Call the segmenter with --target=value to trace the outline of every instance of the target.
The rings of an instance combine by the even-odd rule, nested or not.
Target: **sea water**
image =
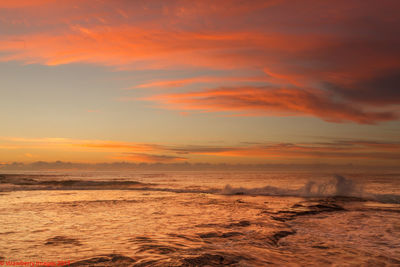
[[[69,263],[76,266],[274,266],[400,266],[400,173],[366,173],[358,172],[334,174],[328,172],[286,171],[215,171],[121,172],[76,172],[25,172],[0,174],[0,260],[2,264],[20,262],[45,265]]]

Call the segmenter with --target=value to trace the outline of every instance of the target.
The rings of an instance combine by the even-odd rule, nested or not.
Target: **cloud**
[[[48,149],[63,150],[93,150],[109,152],[118,151],[136,151],[140,152],[159,151],[161,146],[156,144],[152,144],[129,142],[125,142],[101,140],[87,140],[83,139],[61,138],[31,138],[9,137],[0,137],[0,148],[6,149],[35,148],[39,148],[44,150]]]
[[[396,69],[386,73],[377,74],[376,76],[369,77],[368,79],[361,81],[357,81],[347,86],[338,84],[327,84],[327,88],[337,94],[345,98],[355,102],[363,103],[375,106],[398,105],[400,104],[400,69]]]
[[[54,2],[58,1],[56,0],[20,0],[16,1],[1,1],[0,4],[0,8],[24,8],[35,6],[41,6]]]
[[[204,1],[193,2],[176,0],[166,1],[103,1],[73,0],[26,0],[20,1],[1,1],[0,6],[0,61],[18,61],[26,64],[35,63],[49,65],[77,63],[93,64],[126,70],[161,69],[204,71],[211,73],[216,70],[240,70],[257,78],[263,70],[266,76],[258,80],[244,79],[236,77],[206,77],[199,73],[196,77],[153,81],[135,86],[139,88],[184,86],[196,83],[218,83],[217,89],[190,94],[172,95],[161,100],[156,97],[150,98],[177,108],[216,111],[222,110],[238,112],[243,115],[292,116],[313,116],[332,122],[376,123],[385,121],[398,120],[399,93],[400,47],[400,28],[399,1],[385,0],[378,5],[373,0],[357,0],[328,2],[311,0],[299,1],[279,0],[242,2],[238,0]],[[232,87],[231,83],[256,82],[265,82],[265,87],[255,87],[251,89],[260,99],[252,98],[247,87]],[[225,96],[214,94],[224,91]],[[302,103],[294,100],[298,96]]]
[[[237,83],[242,82],[267,82],[271,80],[267,77],[263,76],[256,77],[196,77],[180,79],[170,80],[166,80],[154,81],[146,83],[140,84],[129,89],[145,88],[160,87],[168,88],[171,87],[180,87],[196,83],[204,83],[227,82],[233,82]]]
[[[273,59],[269,56],[273,51],[292,52],[314,46],[313,38],[309,36],[294,36],[282,34],[270,35],[260,32],[236,32],[210,31],[204,32],[169,29],[143,28],[133,25],[117,25],[112,27],[101,25],[86,27],[78,25],[69,25],[66,29],[58,33],[48,32],[40,33],[2,36],[0,40],[0,50],[5,53],[0,60],[5,61],[15,60],[27,63],[36,63],[48,65],[57,65],[73,63],[89,63],[128,69],[164,69],[190,67],[194,68],[203,67],[214,69],[233,69],[244,66],[247,68],[257,66],[261,67],[265,61]],[[258,51],[258,57],[251,56],[252,50]],[[296,41],[300,44],[294,48],[291,44]],[[259,58],[263,58],[262,63]]]
[[[187,158],[175,156],[167,155],[159,155],[140,153],[125,153],[122,155],[111,157],[114,159],[131,161],[138,162],[151,162],[149,163],[158,162],[174,162],[178,161],[187,160]]]
[[[198,67],[203,66],[225,68],[243,68],[264,67],[271,63],[270,71],[281,73],[296,66],[296,72],[309,68],[315,69],[336,67],[323,64],[327,60],[333,60],[335,65],[341,61],[350,63],[361,60],[365,61],[380,52],[382,60],[388,60],[388,55],[381,45],[376,45],[376,38],[371,39],[366,36],[358,44],[363,50],[358,49],[358,57],[351,56],[351,45],[357,45],[349,33],[366,31],[371,25],[379,28],[386,38],[392,34],[391,20],[396,20],[390,5],[386,6],[384,14],[379,13],[365,2],[337,2],[333,7],[337,12],[326,13],[327,6],[313,1],[304,1],[301,5],[297,4],[295,13],[292,1],[252,1],[251,5],[238,1],[202,1],[196,4],[183,1],[156,1],[152,4],[140,1],[99,1],[94,7],[91,1],[33,1],[19,1],[18,8],[4,10],[4,19],[0,25],[12,27],[14,31],[1,35],[1,50],[10,52],[3,60],[16,60],[54,65],[75,62],[94,63],[126,67],[168,67],[182,65]],[[325,14],[325,18],[309,15],[310,7],[317,14]],[[354,7],[362,3],[363,9],[348,11],[348,7]],[[25,46],[16,44],[15,40],[24,40]],[[362,20],[367,16],[373,18],[372,22]],[[341,52],[347,56],[338,57]],[[380,40],[384,45],[388,40]]]
[[[375,159],[396,160],[400,159],[400,152],[399,154],[400,143],[396,143],[358,140],[340,141],[322,143],[306,143],[302,144],[284,143],[271,143],[225,147],[211,147],[193,146],[172,148],[171,150],[181,154],[194,154],[220,156],[237,157],[272,158],[296,158],[300,159],[309,158],[346,159]]]
[[[147,98],[147,100],[158,102],[167,108],[182,110],[199,110],[217,112],[235,112],[239,115],[248,115],[289,116],[313,116],[318,117],[326,121],[337,122],[351,121],[363,124],[372,124],[383,121],[394,120],[398,118],[398,114],[394,110],[386,111],[365,111],[362,106],[357,106],[349,102],[339,100],[335,100],[329,92],[313,89],[284,88],[264,87],[238,87],[230,88],[225,88],[212,89],[196,92],[164,94],[157,95]]]
[[[334,140],[327,142],[291,143],[261,142],[256,143],[248,142],[224,146],[212,145],[150,144],[145,143],[123,142],[100,140],[86,140],[62,138],[28,138],[0,137],[0,152],[4,151],[7,153],[0,153],[0,161],[2,155],[11,155],[10,151],[16,150],[19,154],[22,150],[25,157],[33,156],[39,160],[44,160],[57,158],[68,153],[71,158],[65,160],[72,160],[83,155],[88,155],[95,158],[95,162],[101,162],[107,159],[140,162],[171,162],[184,161],[195,162],[199,155],[205,162],[215,162],[215,160],[222,159],[232,163],[231,159],[250,159],[260,162],[266,160],[281,161],[313,159],[338,160],[344,160],[348,161],[353,159],[364,160],[396,161],[400,160],[400,142],[387,142],[372,140]],[[6,160],[10,160],[10,156],[7,156]]]
[[[93,149],[108,150],[114,151],[115,150],[121,150],[142,151],[153,151],[158,150],[160,146],[155,144],[146,144],[130,142],[126,142],[106,141],[96,141],[80,140],[82,141],[75,142],[70,146],[85,148]]]
[[[399,151],[400,149],[400,143],[398,142],[387,142],[368,140],[338,140],[338,141],[327,143],[321,143],[324,145],[334,146],[341,147],[347,147],[353,149],[365,149],[370,150],[377,149],[381,151]]]

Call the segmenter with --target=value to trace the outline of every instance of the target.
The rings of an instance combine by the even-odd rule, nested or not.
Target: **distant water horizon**
[[[17,172],[20,171],[43,171],[65,171],[63,172],[74,171],[210,171],[214,170],[219,171],[225,171],[229,170],[240,171],[280,171],[284,169],[288,171],[304,171],[327,172],[357,171],[361,172],[366,171],[381,171],[385,172],[390,171],[400,171],[400,165],[396,164],[390,164],[386,165],[378,164],[361,164],[345,163],[341,164],[333,163],[332,164],[326,163],[254,163],[250,164],[242,163],[222,163],[192,162],[169,163],[155,162],[151,163],[141,162],[129,162],[125,161],[117,162],[98,162],[94,163],[78,162],[74,162],[55,160],[57,161],[12,162],[8,163],[0,163],[0,172],[13,171]]]

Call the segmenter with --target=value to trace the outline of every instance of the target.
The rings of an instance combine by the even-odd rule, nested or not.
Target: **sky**
[[[396,0],[339,0],[331,1],[309,0],[256,0],[250,1],[228,0],[213,1],[155,0],[0,0],[0,165],[13,162],[60,161],[92,163],[107,162],[217,163],[270,164],[320,164],[400,165],[400,2]]]

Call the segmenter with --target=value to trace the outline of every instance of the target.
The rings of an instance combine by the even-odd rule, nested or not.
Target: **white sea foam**
[[[81,177],[74,179],[58,179],[61,177],[53,176],[27,175],[0,175],[0,191],[50,190],[106,190],[113,189],[128,190],[151,191],[159,191],[181,193],[203,193],[228,195],[279,196],[312,197],[333,197],[337,196],[344,197],[352,197],[384,203],[400,203],[400,195],[387,192],[383,192],[379,194],[368,192],[363,188],[362,184],[350,178],[337,174],[328,179],[322,179],[318,180],[317,177],[304,183],[303,185],[296,189],[292,189],[283,187],[269,186],[248,188],[243,186],[235,187],[228,184],[221,189],[214,187],[189,187],[177,185],[167,186],[155,183],[146,183],[130,180],[93,180],[89,177]]]
[[[224,189],[222,190],[222,194],[228,194],[226,195],[234,194],[257,195],[285,196],[317,197],[340,196],[354,196],[361,197],[363,193],[362,186],[355,184],[353,180],[344,177],[340,175],[334,175],[333,178],[325,182],[308,181],[304,186],[298,189],[287,189],[271,186],[267,186],[259,188],[252,188],[238,187],[236,188],[229,185],[226,185]]]
[[[300,189],[288,189],[271,186],[267,186],[254,188],[234,187],[228,184],[221,190],[221,194],[230,195],[254,195],[277,196],[286,196],[309,197],[353,197],[385,203],[400,203],[400,195],[392,194],[374,194],[365,192],[362,185],[349,178],[337,174],[327,181],[319,182],[313,180],[306,182]]]

